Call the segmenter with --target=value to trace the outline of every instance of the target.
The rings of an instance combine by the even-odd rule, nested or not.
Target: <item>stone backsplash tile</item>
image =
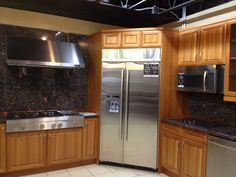
[[[194,118],[206,119],[210,121],[210,120],[217,121],[236,122],[236,103],[228,102],[224,102],[223,99],[223,95],[218,94],[200,93],[188,93],[188,103],[187,103],[189,115]]]
[[[0,25],[0,112],[18,111],[37,110],[68,110],[85,108],[87,103],[87,68],[70,70],[66,69],[33,68],[28,68],[9,66],[6,65],[6,60],[7,56],[6,51],[6,42],[8,36],[13,36],[35,38],[39,39],[43,36],[45,36],[50,40],[66,42],[69,40],[71,42],[78,43],[87,39],[87,36],[81,35],[69,34],[69,35],[62,33],[58,36],[54,35],[58,32],[53,31],[22,27],[7,25]],[[83,54],[86,60],[87,52],[87,48],[82,48]]]

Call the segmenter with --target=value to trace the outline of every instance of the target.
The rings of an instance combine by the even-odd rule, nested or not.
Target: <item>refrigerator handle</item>
[[[122,69],[121,72],[121,85],[120,83],[121,87],[120,90],[121,88],[120,99],[120,137],[122,141],[123,139],[123,127],[122,129],[123,121],[123,89],[124,75],[124,69]]]
[[[125,94],[126,92],[125,99],[125,122],[126,136],[126,140],[128,140],[128,114],[129,104],[128,106],[129,100],[129,76],[130,72],[131,71],[127,70],[126,79],[126,90]]]

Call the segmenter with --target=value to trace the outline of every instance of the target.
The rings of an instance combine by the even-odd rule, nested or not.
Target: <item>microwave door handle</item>
[[[203,80],[203,89],[204,93],[206,90],[206,79],[208,72],[209,71],[204,71]]]

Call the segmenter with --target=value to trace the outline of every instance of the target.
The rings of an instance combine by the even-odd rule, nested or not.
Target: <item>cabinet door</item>
[[[178,60],[178,65],[195,65],[197,64],[197,60],[199,47],[199,31],[198,29],[194,29],[192,30],[184,31],[180,32],[179,37],[179,43]]]
[[[96,118],[86,118],[85,123],[85,127],[83,129],[83,160],[95,159],[97,158],[98,146],[98,127],[98,119]]]
[[[103,48],[117,48],[121,47],[121,33],[119,32],[112,32],[108,33],[104,33],[102,34]]]
[[[141,43],[141,32],[139,31],[134,31],[130,32],[122,32],[122,47],[125,48],[140,47]]]
[[[7,134],[7,171],[13,171],[27,169],[33,168],[42,167],[46,166],[46,140],[47,140],[45,132],[28,132],[24,133],[17,133]]]
[[[180,153],[179,144],[180,146],[181,137],[176,135],[164,132],[161,132],[161,166],[172,173],[178,176],[180,175],[180,155],[181,157]]]
[[[211,25],[204,27],[201,28],[201,32],[200,51],[200,59],[202,64],[224,64],[225,62],[225,55],[226,35],[226,25],[225,23],[221,23],[219,24]]]
[[[159,31],[143,31],[142,34],[142,47],[161,47],[161,32]]]
[[[74,129],[65,129],[55,130],[49,131],[48,136],[48,165],[54,165],[68,163],[80,161],[82,156],[82,128],[76,128]]]
[[[0,173],[4,173],[6,169],[6,135],[5,128],[5,124],[0,124]]]
[[[205,177],[206,171],[206,144],[193,141],[183,138],[182,145],[182,160],[181,177]]]

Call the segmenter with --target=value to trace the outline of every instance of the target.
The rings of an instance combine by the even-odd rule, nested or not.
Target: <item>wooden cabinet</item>
[[[142,31],[142,39],[141,43],[142,41],[141,46],[144,47],[161,47],[162,42],[161,33],[160,31]]]
[[[6,170],[6,135],[5,124],[0,124],[0,173],[4,173]]]
[[[163,168],[167,169],[174,174],[178,176],[180,175],[180,157],[181,155],[179,149],[179,145],[181,141],[181,137],[177,135],[170,133],[165,132],[161,133],[161,163]]]
[[[129,48],[140,47],[141,41],[141,32],[139,31],[134,31],[130,32],[122,32],[122,48]]]
[[[204,27],[202,27],[201,30],[200,49],[200,54],[199,59],[201,62],[201,64],[224,64],[225,62],[225,52],[226,46],[225,48],[226,42],[226,23],[220,23],[218,24],[211,25]]]
[[[86,118],[85,121],[85,127],[83,129],[83,160],[85,160],[96,159],[98,154],[98,139],[99,135],[98,128],[98,119],[96,118]]]
[[[219,64],[224,64],[225,62],[226,54],[225,56],[226,46],[225,48],[226,42],[226,23],[220,23],[218,24],[210,25],[199,28],[188,30],[186,30],[180,31],[179,36],[179,48],[178,61],[178,65],[196,65]]]
[[[180,177],[205,177],[206,171],[206,161],[207,139],[207,134],[190,130],[188,129],[183,129],[179,127],[173,126],[166,124],[161,124],[161,139],[160,143],[161,147],[161,152],[160,154],[161,158],[160,163],[161,161],[161,168],[168,172],[170,175]]]
[[[183,138],[182,141],[182,156],[181,158],[182,160],[181,177],[205,177],[206,159],[206,144],[193,141],[189,139]]]
[[[199,35],[199,30],[197,29],[192,29],[194,30],[189,30],[180,32],[179,35],[179,43],[178,60],[178,65],[196,65],[197,63],[197,58],[199,46],[199,39],[198,41]]]
[[[46,132],[28,132],[24,133],[15,133],[7,134],[7,171],[14,171],[21,170],[46,166],[46,140],[47,142]]]
[[[162,33],[161,31],[156,29],[144,30],[142,31],[137,29],[137,30],[131,29],[133,30],[126,29],[125,29],[118,31],[119,30],[110,31],[106,31],[102,33],[102,48],[140,48],[144,47],[148,48],[161,47],[162,43]]]
[[[227,30],[229,33],[228,37],[227,38],[227,49],[226,56],[225,72],[224,95],[224,101],[227,101],[236,102],[236,20],[231,20],[233,21],[228,22]]]
[[[48,132],[48,149],[47,158],[48,165],[54,165],[67,163],[76,162],[82,160],[82,128],[77,128],[73,129],[68,129],[52,130]]]
[[[104,33],[102,34],[103,48],[119,48],[121,45],[121,32],[110,32],[108,33]]]

